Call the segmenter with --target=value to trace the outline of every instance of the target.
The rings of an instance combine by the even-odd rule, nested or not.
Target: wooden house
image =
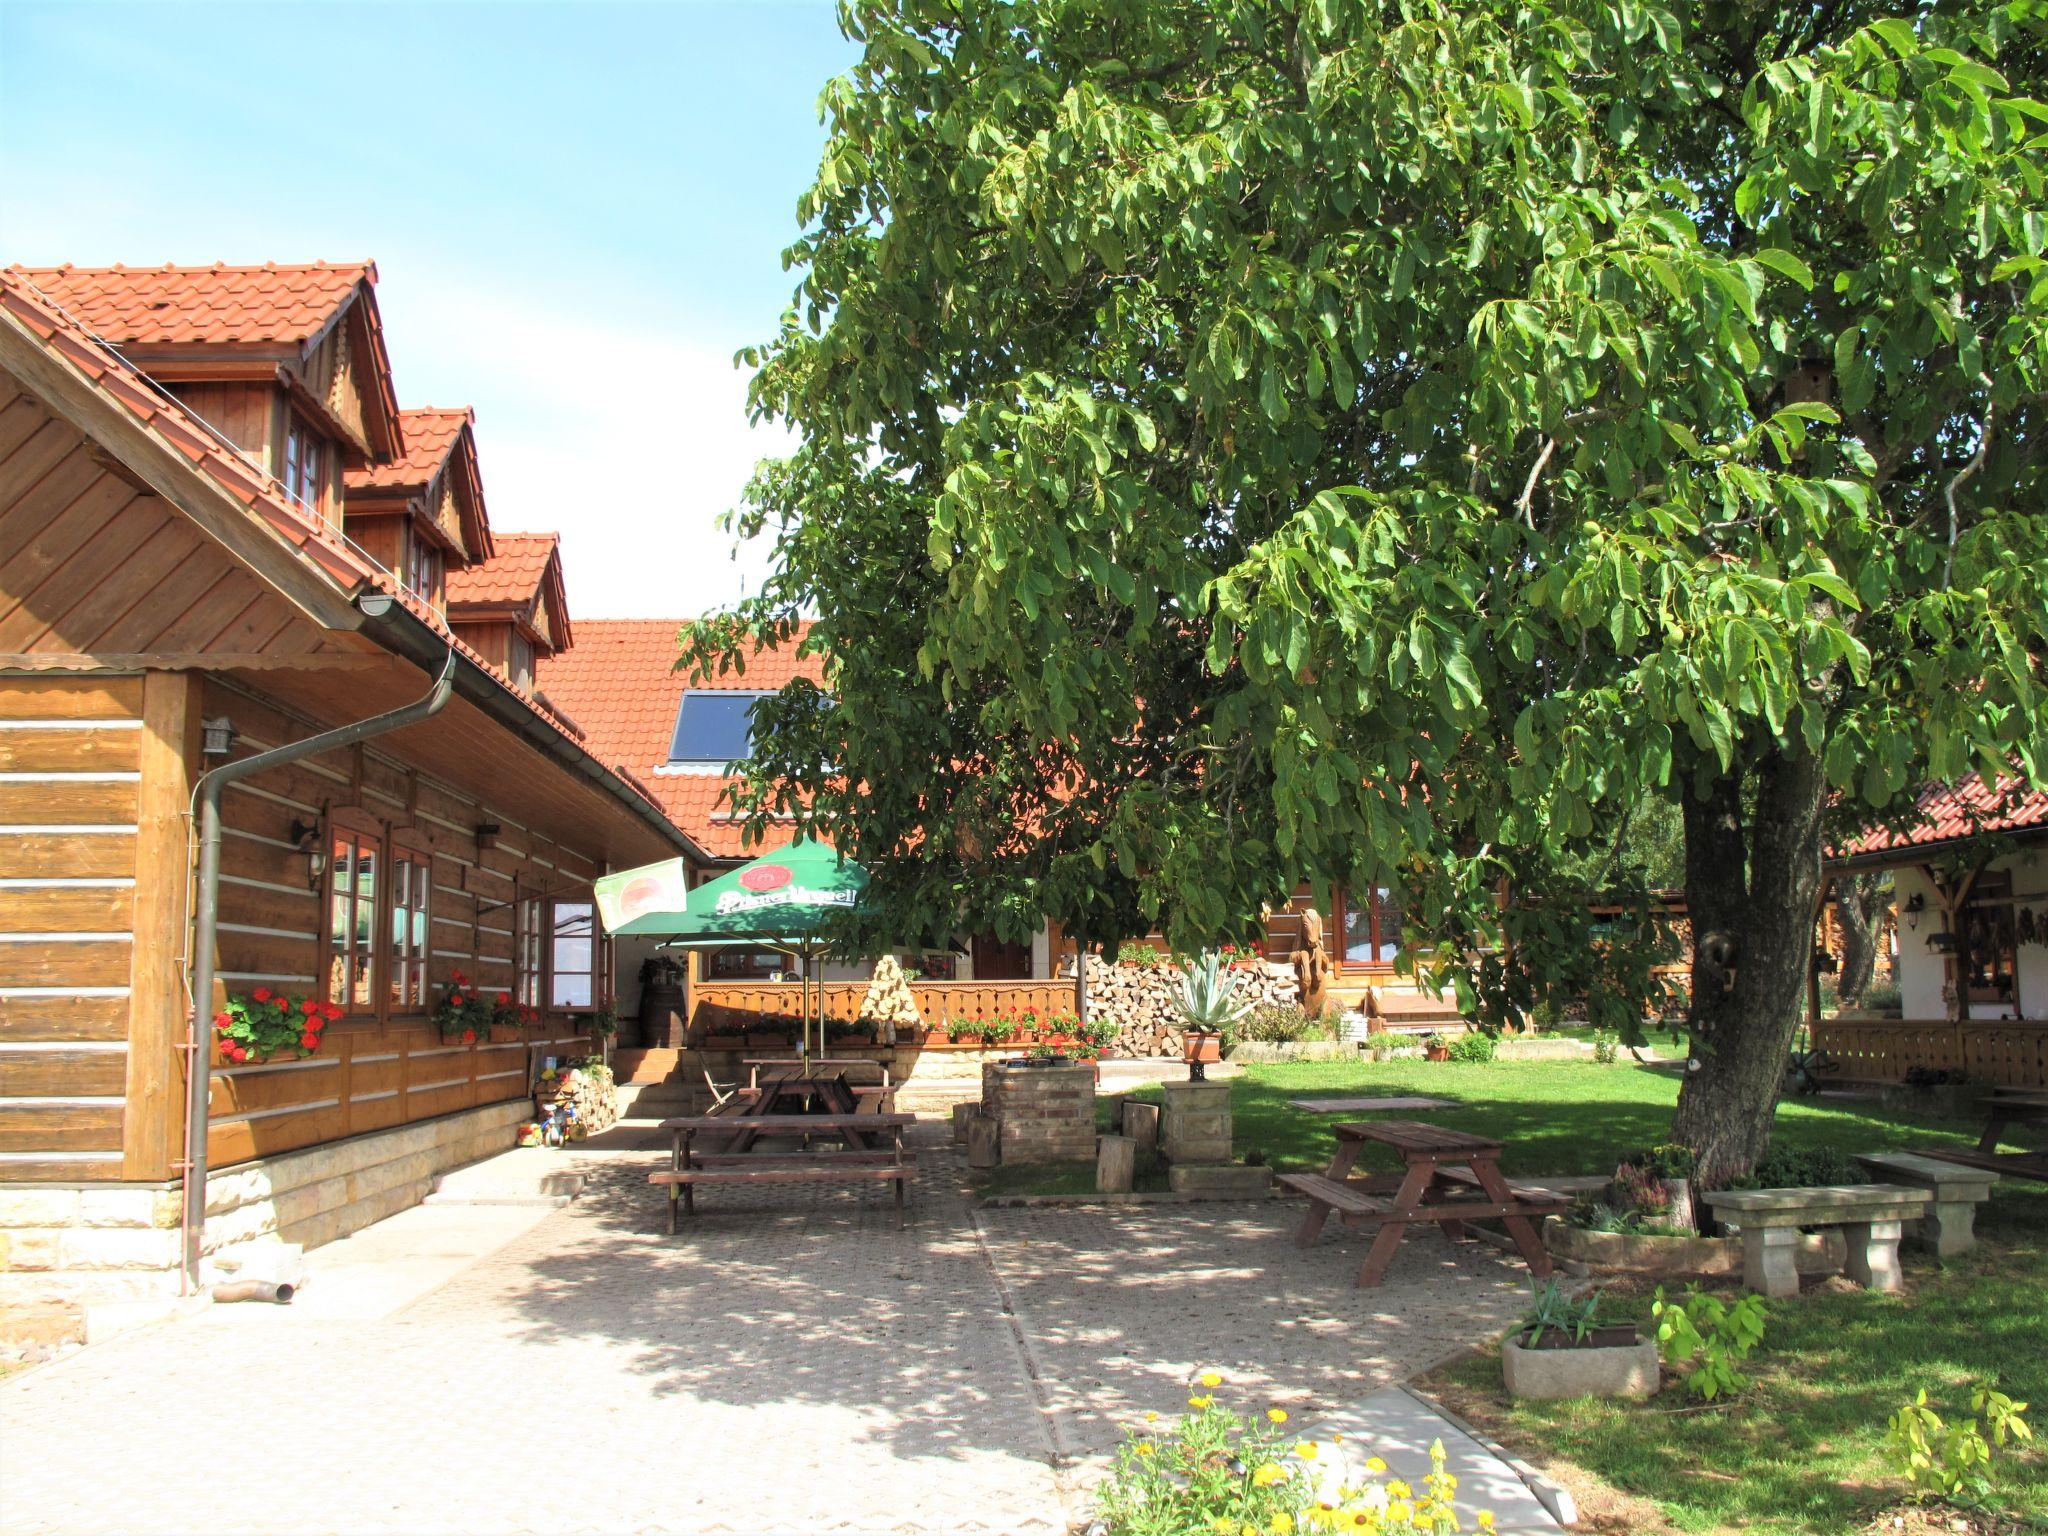
[[[611,989],[589,885],[605,870],[702,852],[643,789],[618,772],[534,692],[516,644],[568,645],[559,553],[549,539],[536,601],[451,615],[449,588],[528,583],[530,542],[491,533],[469,413],[398,410],[369,265],[9,270],[0,274],[0,1291],[100,1296],[166,1290],[193,1253],[245,1242],[322,1242],[421,1198],[438,1170],[512,1144],[539,1058],[585,1054]],[[236,1063],[217,1050],[210,1019],[224,999],[260,990],[341,1010],[314,1050]],[[196,877],[193,810],[208,772],[422,700],[423,715],[352,745],[264,769],[221,790],[218,886]],[[453,987],[503,992],[531,1008],[528,1024],[446,1039],[431,1016]],[[187,1091],[193,1054],[206,1072],[203,1128]],[[207,968],[218,980],[193,1017],[189,989]],[[208,1171],[198,1206],[186,1198],[197,1150]],[[194,953],[202,914],[218,935],[209,957]]]

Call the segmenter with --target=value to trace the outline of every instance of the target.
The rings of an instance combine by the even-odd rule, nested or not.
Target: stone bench
[[[1927,1191],[1933,1197],[1930,1212],[1915,1223],[1911,1235],[1941,1258],[1948,1258],[1974,1248],[1974,1208],[1989,1197],[1992,1186],[1999,1181],[1995,1173],[1917,1154],[1886,1152],[1856,1155],[1856,1161],[1873,1176],[1893,1183]]]
[[[1724,1226],[1737,1229],[1742,1240],[1744,1279],[1749,1288],[1772,1297],[1796,1296],[1799,1282],[1794,1257],[1800,1228],[1842,1227],[1847,1247],[1845,1272],[1852,1281],[1874,1291],[1895,1291],[1902,1283],[1896,1254],[1904,1223],[1922,1218],[1933,1199],[1927,1191],[1891,1184],[1717,1191],[1703,1197]]]

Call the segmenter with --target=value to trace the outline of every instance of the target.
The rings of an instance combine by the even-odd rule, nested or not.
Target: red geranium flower
[[[272,995],[269,989],[259,986],[253,990],[252,995],[253,999],[259,1002],[268,1002]]]
[[[343,1015],[344,1010],[337,1004],[330,1003],[323,1006],[326,1021],[335,1021],[340,1019]]]
[[[473,1043],[477,1037],[474,1029],[466,1029],[463,1034],[462,1039],[465,1043]]]
[[[224,1030],[231,1026],[234,1021],[230,1012],[223,1011],[215,1015],[214,1020],[215,1025]]]
[[[462,1004],[464,1000],[460,992],[451,991],[448,996],[448,1002],[452,1005],[458,1005]]]
[[[301,1036],[300,1041],[301,1046],[308,1050],[316,1049],[319,1043],[319,1036],[315,1033],[309,1031]]]

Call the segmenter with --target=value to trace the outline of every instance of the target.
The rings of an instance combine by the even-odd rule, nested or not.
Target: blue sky
[[[793,286],[779,262],[824,137],[814,108],[821,85],[855,60],[826,0],[623,4],[54,4],[0,0],[0,259],[91,264],[373,258],[401,404],[475,405],[487,495],[497,527],[561,530],[573,612],[593,617],[691,614],[759,581],[760,550],[740,553],[713,527],[757,458],[782,446],[777,434],[748,429],[734,349],[769,336]]]

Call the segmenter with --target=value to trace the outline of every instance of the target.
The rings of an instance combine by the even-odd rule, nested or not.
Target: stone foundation
[[[1163,1083],[1160,1128],[1160,1151],[1170,1163],[1220,1165],[1232,1163],[1234,1156],[1230,1085],[1226,1082],[1182,1081]]]
[[[519,1124],[531,1115],[530,1100],[519,1099],[237,1165],[210,1175],[203,1249],[209,1255],[243,1244],[319,1246],[422,1201],[438,1173],[511,1148]],[[45,1300],[81,1303],[173,1296],[178,1286],[181,1192],[177,1184],[101,1184],[0,1186],[0,1304]]]
[[[983,1067],[982,1111],[999,1124],[1001,1162],[1005,1164],[1094,1159],[1096,1152],[1094,1067],[1086,1063],[1050,1066],[1016,1065],[992,1062]]]

